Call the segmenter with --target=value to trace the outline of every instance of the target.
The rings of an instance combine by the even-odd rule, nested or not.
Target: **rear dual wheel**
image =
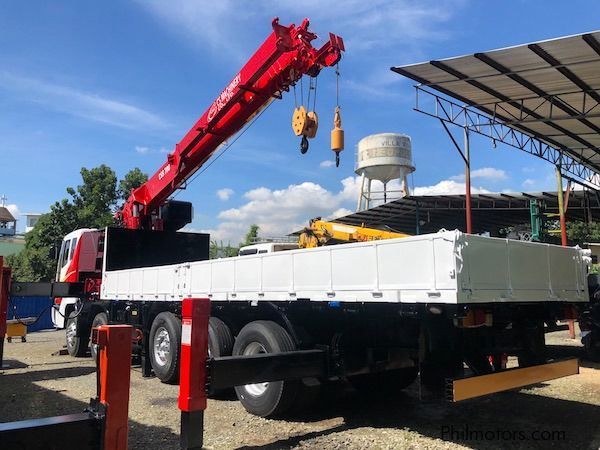
[[[92,330],[102,325],[108,324],[108,315],[104,312],[99,312],[94,318],[92,322]],[[96,360],[98,352],[98,344],[90,343],[90,351],[92,359]],[[91,336],[91,331],[90,334]],[[90,341],[91,342],[91,338]]]
[[[180,353],[181,341],[181,320],[173,314],[169,312],[162,312],[156,316],[151,327],[149,341],[149,355],[152,368],[157,378],[166,383],[173,384],[178,382],[179,378]]]
[[[156,376],[163,382],[172,384],[178,382],[179,374],[181,339],[181,320],[170,312],[162,312],[154,319],[150,332],[149,352],[152,368]],[[233,346],[233,337],[229,328],[223,321],[216,317],[211,317],[209,321],[209,357],[230,356]]]
[[[73,357],[81,357],[86,356],[89,342],[89,336],[79,335],[80,317],[79,312],[73,311],[69,316],[66,322],[65,331],[66,346],[68,354]]]
[[[263,417],[271,417],[280,416],[293,408],[300,409],[307,406],[317,397],[319,390],[319,383],[314,383],[310,386],[302,380],[282,380],[244,385],[235,387],[237,397],[247,411],[255,415]],[[236,338],[233,350],[235,356],[242,355],[247,356],[261,354],[289,352],[296,350],[296,346],[292,338],[286,330],[275,322],[259,320],[245,325]]]

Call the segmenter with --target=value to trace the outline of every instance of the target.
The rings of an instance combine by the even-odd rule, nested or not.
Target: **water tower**
[[[382,133],[367,136],[360,140],[358,145],[356,174],[361,176],[361,187],[357,205],[357,211],[368,209],[375,198],[371,189],[373,179],[383,183],[384,188],[382,200],[387,202],[387,185],[391,180],[401,179],[403,195],[408,195],[407,175],[415,170],[412,160],[411,138],[406,135],[395,133]]]

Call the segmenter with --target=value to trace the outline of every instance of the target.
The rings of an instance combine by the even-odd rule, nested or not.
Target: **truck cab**
[[[66,235],[63,239],[58,257],[56,277],[57,282],[83,282],[87,278],[96,278],[100,277],[102,266],[102,240],[103,232],[96,229],[85,228],[76,230]],[[78,298],[74,297],[59,298],[54,299],[55,306],[51,311],[52,320],[55,327],[60,329],[64,328],[69,315],[75,308]]]

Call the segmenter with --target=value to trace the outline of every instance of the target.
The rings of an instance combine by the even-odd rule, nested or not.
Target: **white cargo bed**
[[[155,267],[109,271],[104,271],[101,294],[103,300],[173,301],[188,297],[208,297],[215,301],[292,301],[306,298],[312,301],[432,303],[457,304],[499,302],[588,302],[586,275],[588,259],[580,249],[463,234],[457,231],[444,231],[439,233],[365,243],[348,244]]]

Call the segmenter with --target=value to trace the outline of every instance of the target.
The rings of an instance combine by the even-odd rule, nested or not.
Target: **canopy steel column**
[[[440,122],[465,163],[465,179],[466,193],[465,197],[466,223],[466,231],[468,234],[472,234],[472,219],[471,198],[470,175],[470,143],[469,130],[467,127],[463,127],[464,133],[464,151],[460,147],[458,143],[446,124],[444,120],[440,118]]]
[[[466,231],[468,234],[472,234],[472,221],[471,198],[471,182],[470,159],[470,143],[469,132],[468,128],[464,128],[464,139],[465,161],[465,186],[466,190],[465,195],[466,223]]]
[[[565,215],[563,196],[562,176],[560,166],[556,166],[557,193],[558,201],[558,207],[560,220],[561,238],[561,242],[562,246],[567,246],[566,222]]]

